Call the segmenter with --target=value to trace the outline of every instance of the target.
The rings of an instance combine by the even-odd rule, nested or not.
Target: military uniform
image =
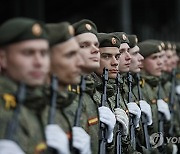
[[[39,153],[43,152],[46,148],[44,130],[42,123],[42,118],[41,113],[45,110],[46,106],[46,100],[43,99],[45,95],[43,92],[42,87],[37,87],[25,86],[24,97],[23,103],[19,108],[19,103],[17,99],[17,93],[19,82],[13,80],[2,73],[0,77],[0,122],[1,126],[0,133],[0,139],[7,139],[15,141],[22,149],[26,154]],[[1,35],[0,38],[0,46],[2,47],[7,46],[13,43],[17,43],[21,41],[28,40],[40,39],[44,39],[48,40],[48,38],[43,25],[42,22],[27,18],[13,18],[1,25],[0,30]],[[16,125],[13,129],[13,121]],[[17,119],[14,119],[16,113]],[[8,135],[12,133],[12,137]],[[18,111],[17,110],[17,108],[21,109]]]

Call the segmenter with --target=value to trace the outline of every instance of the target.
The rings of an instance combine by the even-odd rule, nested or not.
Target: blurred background
[[[123,31],[129,34],[136,34],[140,41],[147,39],[157,39],[173,41],[180,41],[180,0],[72,0],[9,0],[0,0],[0,24],[6,20],[13,17],[29,17],[42,20],[47,23],[54,22],[68,21],[71,23],[73,23],[84,18],[92,20],[97,26],[99,32],[104,32]]]

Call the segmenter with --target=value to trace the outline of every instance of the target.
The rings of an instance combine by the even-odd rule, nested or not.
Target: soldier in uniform
[[[121,54],[119,61],[119,72],[121,73],[122,77],[121,91],[122,101],[123,99],[124,104],[126,104],[126,108],[127,108],[129,113],[133,114],[135,119],[134,122],[135,122],[134,125],[135,127],[134,132],[139,131],[139,122],[141,114],[141,110],[140,109],[135,101],[135,98],[132,94],[131,96],[132,100],[128,100],[129,96],[128,98],[129,90],[127,73],[130,71],[131,58],[132,58],[129,52],[130,50],[130,46],[129,46],[132,42],[132,39],[130,44],[130,42],[126,33],[124,32],[115,32],[115,33],[121,40],[121,45],[119,49],[119,51]],[[137,149],[133,148],[133,146],[131,143],[128,148],[129,148],[129,151],[131,151],[135,153],[137,152]],[[130,139],[130,135],[129,133],[129,137]],[[131,102],[128,102],[129,101]]]
[[[41,112],[45,109],[46,105],[44,99],[43,101],[44,95],[41,86],[43,85],[47,76],[49,69],[49,47],[48,38],[43,22],[28,18],[12,18],[7,21],[0,26],[0,55],[2,72],[0,78],[0,122],[1,126],[0,133],[0,154],[11,153],[16,153],[21,154],[25,153],[29,154],[34,153],[40,153],[46,149],[44,134],[44,129],[42,126],[42,121]],[[22,81],[25,85],[25,88],[21,83]]]
[[[80,48],[80,52],[82,59],[86,62],[81,68],[83,72],[83,75],[85,80],[86,88],[83,94],[82,103],[83,107],[82,112],[85,113],[86,117],[82,119],[81,125],[91,137],[91,143],[92,153],[94,154],[98,154],[99,148],[99,122],[98,105],[94,102],[93,98],[92,98],[95,91],[95,89],[96,83],[90,78],[89,74],[96,70],[100,65],[99,60],[100,62],[99,44],[97,36],[97,28],[95,24],[92,20],[87,19],[83,19],[73,24],[73,26],[75,30],[75,36],[76,40],[79,44]],[[77,94],[77,98],[74,102],[74,108],[77,109],[78,107],[79,95],[78,96]],[[73,88],[71,84],[71,89],[69,90],[77,92],[79,94],[78,90],[79,88],[78,86],[74,86],[77,90],[73,90]]]
[[[144,57],[145,58],[143,62],[143,70],[141,74],[142,77],[145,82],[142,88],[143,95],[146,101],[150,104],[152,111],[153,123],[149,128],[149,134],[160,132],[164,135],[166,135],[163,133],[167,133],[166,130],[163,132],[161,132],[161,127],[159,124],[161,119],[162,120],[159,115],[163,114],[165,120],[164,123],[163,128],[167,122],[170,121],[170,113],[168,105],[164,100],[165,96],[166,97],[161,85],[160,78],[162,72],[163,60],[162,51],[161,53],[162,48],[159,44],[149,41],[143,41],[138,44],[139,48],[140,48],[140,52]],[[159,151],[160,152],[171,151],[175,150],[174,146],[171,146],[169,143],[167,146],[164,144],[162,144],[166,146],[162,146],[158,147]]]
[[[118,68],[119,64],[118,61],[120,57],[119,49],[120,45],[120,41],[117,36],[112,33],[99,33],[98,36],[100,44],[100,51],[101,57],[100,64],[100,68],[95,71],[94,77],[97,82],[98,80],[98,84],[97,89],[99,93],[97,93],[94,97],[97,101],[100,100],[99,97],[101,97],[102,93],[102,88],[103,88],[101,76],[103,75],[103,69],[104,67],[108,69],[109,71],[108,73],[109,79],[107,87],[107,102],[106,106],[110,108],[114,113],[116,117],[116,121],[122,125],[122,145],[121,143],[122,149],[122,153],[126,153],[127,151],[127,140],[129,121],[128,116],[124,109],[125,108],[123,103],[120,102],[120,108],[117,108],[115,104],[116,104],[115,101],[115,80],[118,72]],[[116,137],[115,134],[117,130],[116,128],[114,131],[114,145],[116,141]],[[113,148],[115,149],[108,152],[114,153],[116,149],[116,147]]]
[[[142,114],[141,114],[140,129],[138,132],[137,137],[138,142],[137,143],[138,151],[142,152],[143,153],[152,153],[156,151],[152,150],[154,151],[150,151],[150,144],[149,140],[149,136],[148,132],[145,131],[148,130],[148,125],[149,127],[152,123],[152,113],[150,105],[145,101],[142,95],[141,91],[140,82],[141,84],[140,75],[138,80],[138,78],[137,78],[141,70],[142,66],[142,62],[144,59],[144,57],[140,54],[140,50],[138,46],[137,47],[138,40],[136,35],[128,35],[130,49],[129,50],[130,56],[131,54],[130,72],[131,72],[133,76],[132,90],[133,96],[134,94],[134,99],[133,101],[137,102],[141,109]],[[147,140],[144,139],[147,138]],[[139,90],[138,88],[139,85]],[[145,117],[142,117],[143,116]],[[147,126],[144,126],[145,125]],[[147,130],[144,130],[145,129]],[[147,142],[149,143],[146,143]],[[156,152],[157,154],[157,151]]]
[[[57,131],[56,127],[59,126],[64,130],[68,137],[70,141],[70,147],[72,153],[74,148],[78,149],[80,153],[85,154],[90,154],[91,152],[90,142],[90,138],[83,128],[78,126],[74,126],[75,111],[74,106],[74,100],[77,94],[68,91],[68,84],[79,84],[80,80],[80,77],[82,73],[81,68],[84,64],[84,62],[80,55],[79,45],[74,37],[74,27],[67,22],[63,22],[61,23],[47,24],[48,32],[50,38],[51,56],[50,54],[51,60],[51,74],[55,74],[57,77],[59,82],[58,87],[57,107],[56,113],[54,118],[56,125],[48,125],[46,128],[46,134],[50,139],[54,140],[54,136],[57,136],[55,132]],[[59,145],[55,142],[48,145],[56,149],[62,153],[61,149],[59,149]],[[58,139],[61,140],[61,138]]]

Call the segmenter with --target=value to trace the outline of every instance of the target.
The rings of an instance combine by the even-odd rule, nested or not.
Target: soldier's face
[[[49,69],[50,60],[49,59],[49,46],[47,41],[42,39],[43,40],[40,39],[36,40],[31,40],[23,41],[9,45],[3,49],[5,50],[1,52],[2,65],[1,63],[3,69],[7,75],[11,78],[16,81],[22,81],[28,85],[31,86],[38,86],[43,84],[47,76]]]
[[[171,50],[166,50],[166,53],[167,61],[165,65],[166,65],[166,70],[167,72],[171,72],[173,67],[172,68],[173,54]]]
[[[136,73],[140,72],[141,68],[140,68],[142,64],[142,60],[145,58],[139,53],[139,47],[137,46],[134,47],[129,49],[129,52],[131,56],[130,71]]]
[[[116,78],[118,72],[119,58],[120,56],[119,49],[115,47],[103,47],[105,48],[100,48],[100,52],[101,56],[100,61],[100,68],[97,69],[96,72],[98,75],[102,75],[103,73],[103,71],[104,67],[108,69],[109,71],[109,75],[108,73],[109,78],[114,79]]]
[[[143,64],[143,69],[149,74],[155,76],[160,76],[162,71],[162,63],[163,65],[162,60],[162,54],[160,51],[159,53],[155,53],[151,55],[144,59]]]
[[[173,56],[172,60],[173,58],[172,63],[172,67],[175,68],[176,68],[179,60],[179,57],[177,55],[176,50],[173,50]]]
[[[86,63],[82,66],[82,69],[84,73],[90,73],[94,71],[98,68],[100,67],[100,55],[99,50],[98,46],[99,48],[99,43],[97,38],[95,34],[89,33],[84,33],[82,34],[81,34],[77,36],[76,37],[77,42],[79,43],[80,49],[80,53],[82,57]]]
[[[167,61],[167,57],[165,53],[165,50],[163,50],[161,51],[162,55],[162,64],[163,62],[162,66],[162,70],[165,71],[167,70],[166,65]]]
[[[122,72],[128,72],[130,67],[131,59],[131,55],[129,53],[129,45],[126,43],[122,43],[120,46],[120,50],[119,51],[121,55],[119,61],[119,71]]]
[[[81,71],[81,67],[84,63],[84,62],[79,53],[79,46],[75,39],[73,38],[71,38],[71,39],[63,43],[58,44],[51,48],[51,73],[53,73],[57,76],[59,80],[61,85],[65,86],[69,84],[78,84],[80,81],[80,76],[82,72]]]

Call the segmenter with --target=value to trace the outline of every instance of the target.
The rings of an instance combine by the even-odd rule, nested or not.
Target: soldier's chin
[[[153,75],[159,77],[161,76],[161,72],[158,72]]]
[[[81,80],[81,76],[77,77],[75,77],[71,82],[71,84],[79,84]]]
[[[25,84],[31,87],[36,87],[41,86],[46,82],[43,80],[36,80],[32,81],[33,80],[25,82]]]
[[[115,79],[117,75],[117,73],[115,74],[116,73],[112,74],[109,74],[109,78],[111,79]]]

